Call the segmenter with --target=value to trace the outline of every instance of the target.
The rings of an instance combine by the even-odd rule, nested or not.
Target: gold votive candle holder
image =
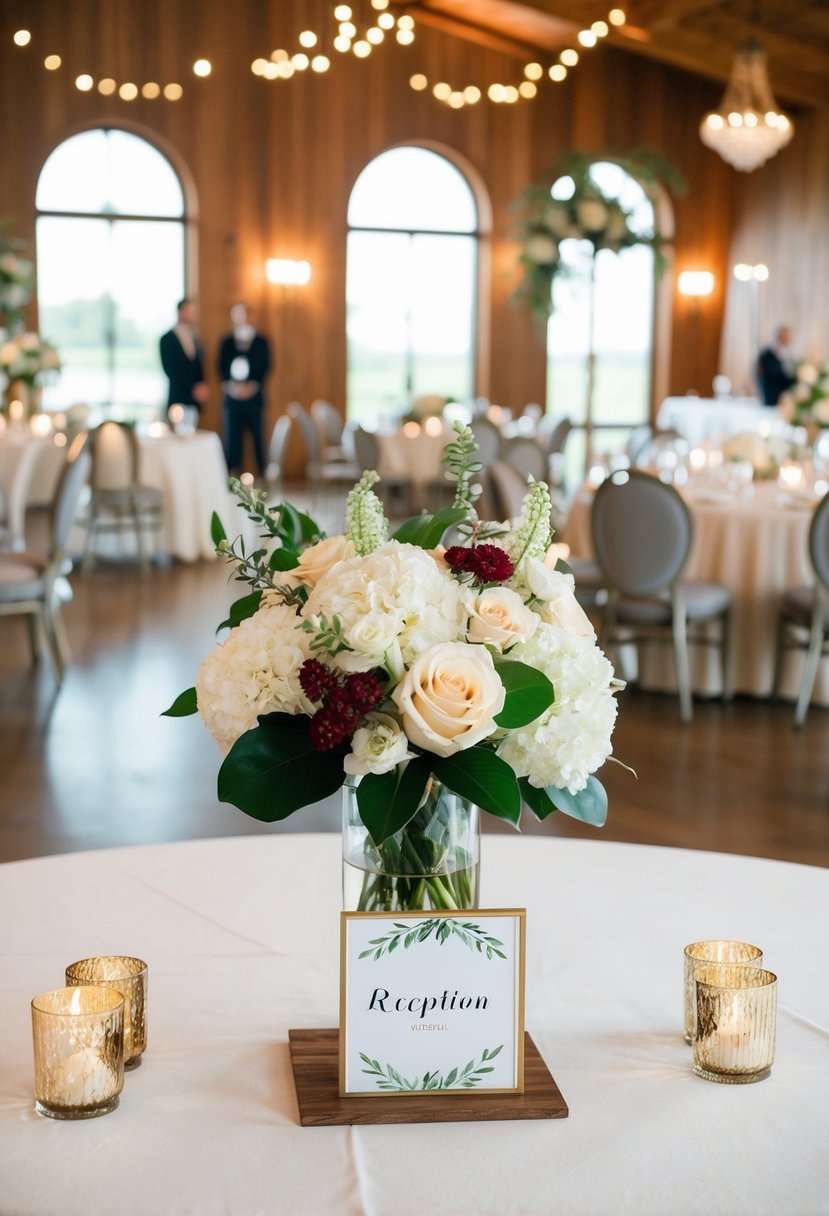
[[[776,1030],[777,976],[763,968],[741,964],[720,963],[697,966],[695,978],[697,1026],[692,1046],[694,1071],[703,1078],[723,1083],[741,1084],[759,1081],[769,1076],[774,1058]]]
[[[98,985],[120,992],[124,998],[124,1066],[127,1071],[140,1066],[142,1054],[146,1047],[147,1035],[147,1006],[148,972],[147,964],[141,960],[130,956],[110,955],[89,958],[77,961],[66,968],[65,978],[67,985]]]
[[[84,1119],[103,1115],[117,1108],[124,1080],[124,998],[120,992],[103,987],[74,986],[40,993],[31,1001],[35,1080],[35,1107],[39,1114],[58,1119]]]
[[[763,961],[762,950],[757,946],[743,942],[731,940],[704,940],[686,946],[684,953],[684,1031],[686,1042],[692,1043],[694,1037],[696,1017],[695,968],[701,963],[732,963],[760,967]]]

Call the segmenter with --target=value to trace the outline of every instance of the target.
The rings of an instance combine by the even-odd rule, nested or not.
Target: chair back
[[[316,400],[311,404],[310,411],[313,420],[324,445],[328,447],[342,447],[344,422],[336,408],[330,402],[323,400]]]
[[[693,536],[693,522],[686,504],[674,488],[652,476],[638,471],[618,471],[607,478],[596,490],[591,515],[592,536],[595,555],[609,584],[623,595],[634,597],[646,597],[669,587],[680,577],[689,557]]]
[[[322,461],[322,444],[316,426],[309,412],[298,402],[291,402],[288,407],[287,412],[290,418],[297,423],[306,451],[306,460],[309,468],[318,469]]]
[[[51,511],[51,525],[52,561],[60,560],[67,548],[69,536],[83,488],[90,476],[93,459],[88,433],[80,432],[72,441],[57,485]]]
[[[553,427],[549,437],[547,448],[548,455],[552,455],[558,453],[563,453],[570,434],[573,428],[573,424],[569,418],[563,418]]]
[[[372,469],[376,470],[379,463],[379,444],[376,435],[358,425],[353,432],[353,443],[357,463],[361,471]]]
[[[266,472],[267,479],[273,484],[278,483],[281,479],[284,466],[284,457],[285,451],[292,426],[292,419],[286,415],[282,415],[277,420],[273,428],[269,442],[268,465]]]
[[[136,484],[138,471],[138,446],[134,428],[126,424],[108,419],[95,428],[90,435],[92,454],[91,483],[94,491],[120,491],[129,489]]]
[[[499,429],[491,420],[484,416],[474,418],[470,425],[475,441],[478,445],[477,459],[486,466],[498,458],[501,445],[501,437]]]
[[[548,471],[548,458],[541,446],[535,439],[528,437],[516,437],[508,442],[504,456],[504,462],[523,475],[525,480],[529,474],[537,481],[546,480]]]
[[[813,517],[809,537],[809,552],[816,575],[825,590],[829,593],[829,493],[818,504]]]
[[[496,519],[501,521],[512,520],[520,516],[524,498],[527,493],[526,479],[513,467],[505,462],[497,460],[486,465],[484,471],[486,492]]]
[[[633,428],[627,440],[625,447],[625,453],[631,466],[636,466],[639,457],[645,447],[650,443],[653,433],[651,424],[643,423]]]

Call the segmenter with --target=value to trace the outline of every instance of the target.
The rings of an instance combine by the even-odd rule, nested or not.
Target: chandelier
[[[753,39],[737,49],[728,85],[718,108],[706,114],[701,123],[700,136],[703,143],[714,150],[728,163],[738,170],[751,172],[773,156],[792,139],[793,123],[777,107],[768,78],[765,50],[760,43]]]

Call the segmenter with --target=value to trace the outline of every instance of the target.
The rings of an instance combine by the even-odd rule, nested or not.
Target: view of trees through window
[[[398,147],[381,154],[366,167],[355,184],[349,203],[347,262],[348,415],[355,421],[372,424],[403,413],[415,397],[432,393],[467,401],[474,395],[474,369],[478,210],[469,184],[457,168],[439,154],[420,147]]]
[[[167,159],[147,141],[119,129],[97,129],[74,135],[55,149],[44,165],[37,187],[37,257],[40,330],[59,350],[64,369],[57,383],[44,390],[46,408],[59,409],[78,403],[115,408],[128,417],[157,411],[165,399],[166,383],[160,368],[157,339],[175,321],[175,305],[185,291],[185,208],[181,183]]]
[[[632,427],[649,419],[654,299],[654,254],[648,246],[632,246],[617,254],[605,249],[598,253],[595,270],[595,342],[596,364],[593,404],[595,453],[619,450]],[[553,310],[548,329],[548,407],[557,417],[568,416],[577,426],[585,422],[591,244],[568,239],[561,244],[561,255],[570,273],[554,277]],[[605,195],[617,198],[632,214],[632,227],[644,233],[653,231],[654,217],[652,204],[639,182],[617,164],[599,161],[590,168],[590,176]],[[576,469],[584,467],[584,434],[580,430],[572,435],[568,448],[568,462]],[[561,178],[553,187],[553,197],[568,198],[572,190],[571,178]]]

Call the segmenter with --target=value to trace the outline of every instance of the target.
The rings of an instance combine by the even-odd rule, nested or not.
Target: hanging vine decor
[[[520,247],[517,258],[523,275],[514,296],[515,301],[526,306],[541,326],[545,326],[552,310],[552,286],[555,275],[571,273],[561,257],[560,242],[571,239],[589,242],[592,247],[591,278],[596,255],[604,248],[616,253],[633,246],[646,245],[654,249],[657,272],[661,273],[667,263],[663,250],[668,241],[655,227],[649,231],[632,226],[632,212],[597,185],[590,173],[591,166],[600,161],[612,161],[639,181],[648,195],[653,195],[660,184],[670,187],[677,195],[685,189],[680,174],[670,163],[648,151],[635,151],[621,157],[571,153],[563,159],[558,172],[526,189],[512,206],[517,215],[515,230]],[[567,198],[553,198],[553,184],[561,178],[570,178],[573,190]]]

